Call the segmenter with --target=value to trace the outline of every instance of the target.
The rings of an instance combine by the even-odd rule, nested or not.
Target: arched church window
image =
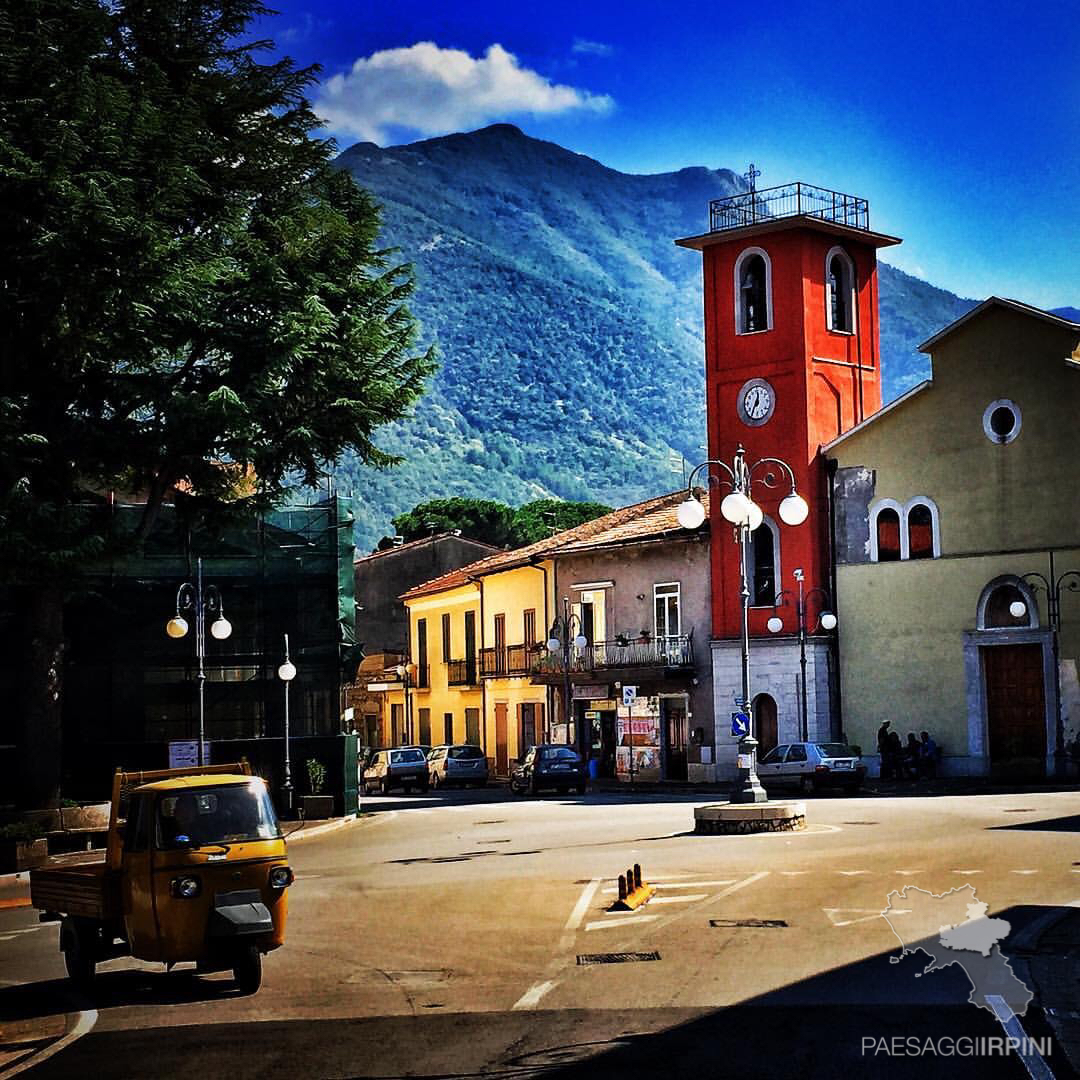
[[[912,559],[933,558],[935,554],[933,515],[929,506],[924,503],[915,503],[909,509],[907,515],[908,539],[908,557]]]
[[[735,265],[735,303],[736,333],[741,334],[753,333],[772,329],[771,265],[766,253],[761,248],[749,248],[741,254]]]
[[[833,247],[826,258],[826,320],[828,329],[838,332],[853,333],[855,329],[855,277],[854,264],[849,256],[840,247]]]
[[[892,561],[899,561],[901,557],[900,528],[900,519],[898,511],[891,507],[884,507],[877,513],[875,524],[877,546],[877,561],[881,562]]]
[[[752,606],[771,606],[775,603],[778,562],[778,537],[775,525],[767,519],[751,533],[747,553],[747,574],[751,597],[750,602]]]

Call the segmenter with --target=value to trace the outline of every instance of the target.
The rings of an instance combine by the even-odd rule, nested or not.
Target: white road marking
[[[564,929],[568,931],[574,931],[579,927],[602,879],[593,878],[584,887],[575,906],[568,919]]]
[[[1015,869],[1010,871],[1011,873],[1021,875],[1029,875],[1036,874],[1040,871],[1037,869]]]
[[[633,920],[619,920],[603,921],[586,923],[584,927],[585,931],[592,931],[605,928],[618,927],[625,927],[629,922],[640,923],[655,921],[661,917],[658,915],[639,915],[636,913],[628,913],[636,915]],[[4,1080],[1,1076],[0,1080]]]
[[[655,896],[648,902],[652,904],[690,903],[698,901],[708,897],[708,893],[671,896]]]
[[[99,1018],[96,1010],[91,1009],[77,1013],[78,1018],[72,1030],[44,1049],[6,1070],[0,1073],[0,1080],[9,1080],[30,1068],[35,1067],[56,1054],[92,1030]]]
[[[533,986],[512,1006],[513,1010],[520,1010],[534,1007],[544,995],[548,993],[556,984],[554,981],[548,980]]]
[[[899,869],[894,872],[900,875],[906,876],[910,876],[918,874],[924,872],[921,870],[910,870],[906,869],[902,870]]]
[[[840,870],[836,872],[845,876],[853,876],[866,875],[870,873],[868,870]]]
[[[1001,1024],[1007,1036],[1015,1040],[1021,1040],[1021,1045],[1016,1047],[1015,1053],[1020,1059],[1031,1080],[1054,1080],[1054,1074],[1045,1061],[1029,1040],[1027,1034],[1020,1021],[1006,1001],[999,995],[985,995],[985,1001],[991,1008]]]
[[[983,870],[962,869],[956,869],[951,872],[967,876],[983,873]]]
[[[18,935],[30,933],[38,931],[44,928],[46,924],[38,924],[26,928],[7,931],[0,936],[0,941],[8,941],[13,940]]]
[[[822,908],[834,927],[842,927],[864,922],[869,922],[883,917],[883,909],[845,908]],[[891,914],[897,914],[910,913],[910,909],[892,909]],[[842,919],[835,918],[836,916],[845,914],[859,915],[858,917]]]
[[[805,875],[810,872],[806,870],[789,870],[787,871],[779,871],[784,876],[800,876]]]

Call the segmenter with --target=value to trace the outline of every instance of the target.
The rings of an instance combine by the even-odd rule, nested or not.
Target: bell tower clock
[[[789,528],[780,522],[776,508],[786,489],[761,493],[765,520],[754,533],[748,553],[750,635],[767,639],[754,647],[752,663],[771,673],[753,678],[753,694],[773,699],[761,704],[777,714],[776,738],[782,741],[834,737],[839,733],[828,692],[827,657],[810,666],[805,695],[795,690],[801,674],[797,646],[789,672],[790,644],[800,642],[814,653],[826,639],[814,639],[817,606],[804,609],[806,636],[800,637],[795,570],[807,597],[831,593],[827,481],[819,448],[881,408],[876,249],[900,243],[897,238],[870,231],[867,200],[803,183],[757,190],[757,171],[751,165],[746,192],[710,203],[710,231],[675,241],[680,246],[700,251],[703,263],[708,450],[710,459],[730,462],[741,443],[749,461],[772,456],[790,464],[799,490],[811,507],[804,525]],[[711,500],[713,669],[717,717],[726,716],[731,707],[729,666],[738,667],[742,617],[738,549],[715,499]],[[810,701],[810,715],[799,715],[802,697]]]

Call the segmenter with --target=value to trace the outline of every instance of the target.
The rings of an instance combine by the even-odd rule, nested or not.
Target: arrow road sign
[[[637,695],[637,686],[627,685],[622,686],[622,704],[627,707],[632,706],[636,699]]]
[[[742,712],[733,712],[731,715],[731,736],[741,738],[749,735],[750,725],[748,714]]]

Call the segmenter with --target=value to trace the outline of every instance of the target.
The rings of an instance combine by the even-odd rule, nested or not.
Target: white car
[[[757,763],[757,774],[764,787],[795,786],[805,793],[829,787],[838,787],[850,792],[858,790],[865,778],[866,768],[855,749],[843,743],[833,742],[796,742],[776,746]]]
[[[428,755],[428,765],[431,786],[435,788],[455,784],[485,786],[489,777],[487,760],[481,747],[462,744],[435,746]]]

